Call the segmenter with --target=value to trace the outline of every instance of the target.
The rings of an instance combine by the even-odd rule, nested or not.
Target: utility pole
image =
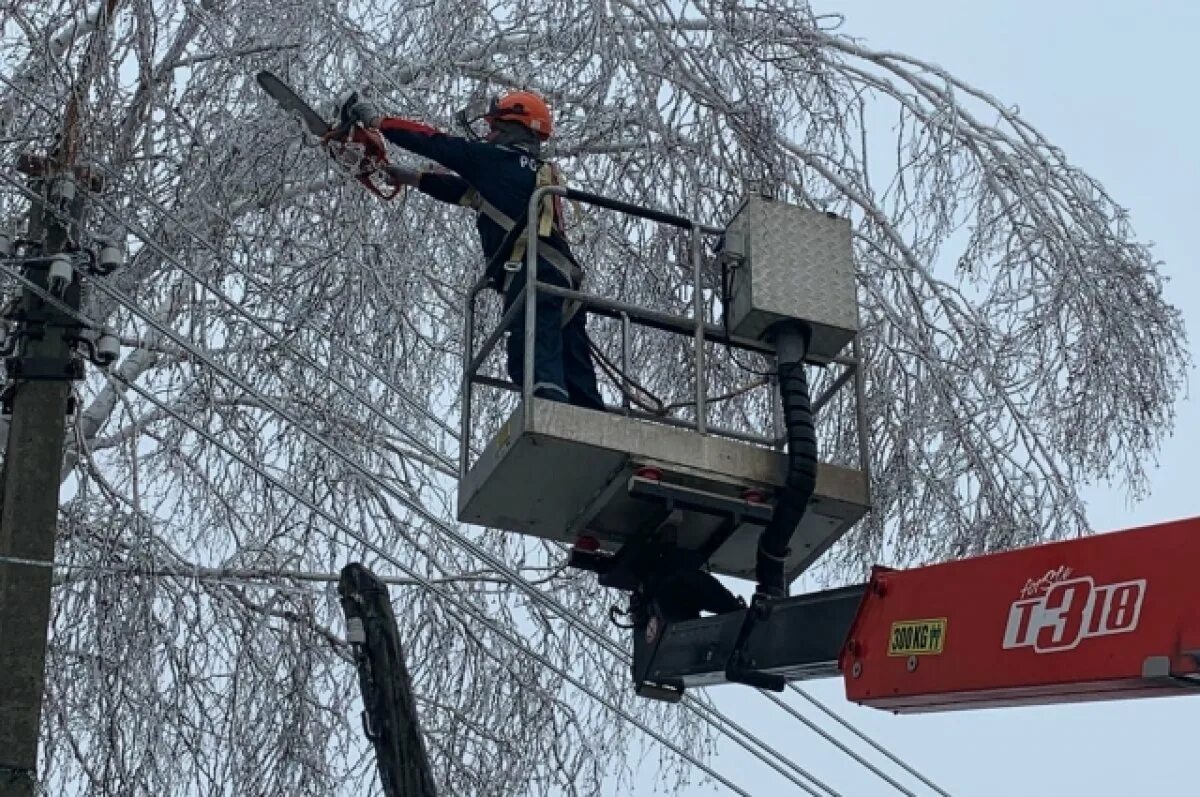
[[[37,792],[37,751],[43,695],[60,482],[68,414],[73,412],[72,381],[83,378],[83,364],[76,351],[82,327],[76,317],[25,285],[16,318],[18,339],[16,353],[5,360],[8,382],[0,402],[11,417],[0,482],[0,797],[33,797]],[[100,191],[100,181],[88,170],[75,167],[86,125],[82,122],[90,80],[97,64],[104,64],[104,32],[120,0],[101,0],[95,11],[91,37],[65,110],[60,135],[49,157],[25,155],[17,168],[27,176],[35,196],[24,241],[14,249],[27,279],[76,312],[81,306],[81,289],[72,256],[82,253],[86,190]],[[101,358],[96,343],[86,340],[92,357],[111,363],[120,348],[109,348]]]
[[[0,485],[0,797],[32,797],[37,789],[36,762],[48,631],[60,479],[68,414],[72,411],[72,381],[83,377],[82,361],[74,349],[81,328],[77,319],[25,286],[14,320],[18,322],[16,350],[5,362],[9,383],[0,400],[11,417]],[[51,160],[26,156],[18,166],[38,195],[32,207],[24,242],[12,249],[29,280],[73,309],[80,308],[80,287],[70,256],[83,221],[84,201],[75,170],[57,168]]]
[[[361,564],[353,563],[342,569],[338,589],[347,623],[348,637],[354,650],[364,702],[363,723],[365,733],[374,745],[381,779],[386,797],[436,797],[436,785],[429,766],[416,711],[415,702],[387,586]]]

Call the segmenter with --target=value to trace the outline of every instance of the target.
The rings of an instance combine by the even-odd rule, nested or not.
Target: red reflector
[[[596,552],[600,547],[599,541],[594,536],[584,535],[577,538],[574,545],[575,549],[586,552]]]
[[[652,467],[643,467],[638,469],[635,473],[637,477],[655,481],[660,481],[662,477],[662,473],[660,469]]]

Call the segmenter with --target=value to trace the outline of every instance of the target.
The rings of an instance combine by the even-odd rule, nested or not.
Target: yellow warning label
[[[947,623],[946,618],[936,618],[896,622],[892,623],[888,649],[888,656],[933,655],[940,655],[943,650]]]

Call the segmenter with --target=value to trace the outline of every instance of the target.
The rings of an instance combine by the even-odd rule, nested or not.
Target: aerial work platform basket
[[[459,517],[464,521],[569,543],[588,536],[596,541],[600,549],[614,552],[635,537],[658,528],[675,512],[678,548],[701,551],[725,537],[707,559],[713,572],[753,580],[757,537],[770,513],[769,495],[784,482],[786,455],[766,446],[633,417],[595,411],[535,398],[528,414],[522,406],[512,413],[460,484]],[[786,571],[793,577],[801,573],[868,510],[866,475],[860,470],[825,464],[819,468],[817,490],[794,538]],[[723,529],[723,518],[740,512],[740,522],[731,529]]]
[[[692,316],[678,316],[528,280],[524,294],[475,350],[476,301],[486,282],[481,279],[467,298],[462,394],[462,441],[475,439],[472,392],[480,386],[521,391],[522,399],[474,459],[466,442],[461,448],[458,514],[461,521],[584,546],[585,550],[617,554],[630,543],[654,534],[713,572],[741,578],[754,578],[756,542],[786,477],[787,460],[778,407],[770,434],[716,428],[708,422],[704,353],[708,341],[770,356],[775,352],[767,331],[779,319],[801,318],[812,326],[806,362],[839,369],[825,391],[812,402],[817,413],[844,387],[854,390],[858,446],[856,467],[821,463],[811,504],[792,540],[786,571],[790,582],[867,513],[870,504],[866,466],[861,373],[856,344],[850,357],[842,353],[853,342],[858,322],[848,220],[755,196],[744,201],[726,228],[712,228],[688,219],[558,187],[540,188],[531,201],[531,215],[545,195],[555,194],[690,231]],[[693,338],[694,413],[687,419],[651,416],[625,405],[601,412],[532,397],[535,299],[537,293],[551,293],[579,302],[588,312],[620,321],[622,365],[629,374],[630,340],[635,328],[650,328]],[[525,312],[524,385],[513,386],[482,373],[483,365],[522,306]],[[705,236],[720,236],[726,325],[703,321],[703,288],[714,267],[703,258]],[[522,267],[535,276],[537,241],[530,241]]]
[[[869,583],[791,596],[757,572],[769,532],[786,531],[786,582],[794,580],[870,510],[866,428],[848,221],[754,196],[746,200],[724,230],[561,187],[535,191],[529,214],[551,193],[688,230],[691,240],[691,316],[674,315],[536,282],[536,239],[526,249],[528,280],[523,293],[475,348],[476,301],[484,282],[472,289],[466,304],[458,510],[462,521],[571,544],[568,564],[597,573],[599,584],[629,592],[629,623],[633,685],[640,696],[676,702],[688,688],[733,682],[782,691],[787,682],[842,674],[850,700],[894,711],[924,711],[1192,693],[1200,682],[1200,640],[1185,561],[1200,545],[1200,519],[900,571],[877,568]],[[633,329],[648,328],[691,338],[692,411],[676,416],[638,412],[628,399],[604,412],[533,398],[534,297],[553,293],[620,322],[621,378],[628,380]],[[768,429],[727,429],[710,422],[704,348],[715,343],[776,358],[778,382],[770,385],[774,411]],[[808,365],[832,369],[810,406],[818,429],[834,427],[841,444],[856,437],[857,452],[838,451],[838,462],[818,462],[813,483],[809,454],[813,427],[794,399],[810,395],[800,376]],[[515,386],[483,372],[484,362],[524,307],[524,384]],[[721,325],[704,321],[704,236],[720,236]],[[477,388],[520,392],[515,410],[488,413],[489,426],[476,430],[472,395]],[[700,569],[760,583],[748,606]],[[726,593],[717,609],[686,598],[714,587]],[[849,389],[833,420],[823,416],[836,394]]]

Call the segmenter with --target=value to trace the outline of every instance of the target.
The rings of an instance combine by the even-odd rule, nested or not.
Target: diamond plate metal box
[[[782,320],[797,319],[809,322],[814,330],[808,357],[816,362],[833,360],[855,336],[859,326],[850,220],[753,195],[744,200],[727,226],[724,248],[732,269],[729,300],[730,328],[735,335],[762,340],[772,325]]]

